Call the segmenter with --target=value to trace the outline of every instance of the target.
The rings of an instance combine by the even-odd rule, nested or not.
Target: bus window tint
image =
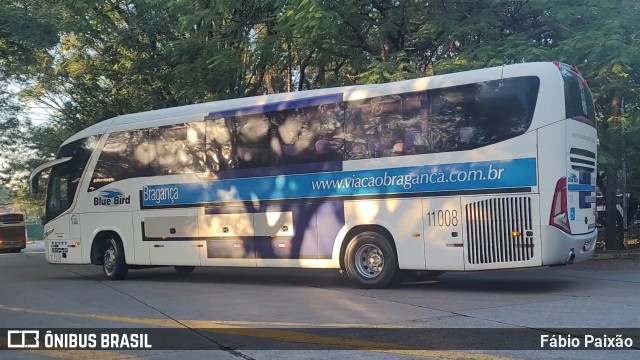
[[[586,120],[593,126],[595,126],[595,109],[591,91],[583,80],[575,73],[564,67],[560,69],[564,82],[566,117],[581,120]]]
[[[216,119],[210,119],[206,121],[206,152],[207,162],[212,171],[230,170],[237,167],[236,147],[233,135],[233,126],[231,122],[223,117]]]
[[[523,134],[531,124],[539,87],[539,79],[535,77],[520,77],[469,84],[453,87],[396,95],[391,95],[351,102],[347,113],[347,159],[354,159],[467,150],[489,145]]]
[[[237,136],[237,150],[236,154],[238,162],[240,168],[249,168],[266,167],[270,165],[269,154],[269,130],[270,124],[269,120],[263,113],[255,114],[235,117]]]
[[[346,159],[360,159],[364,158],[390,156],[403,143],[405,132],[402,127],[402,115],[403,97],[398,95],[389,95],[352,103],[347,115]]]
[[[315,150],[314,146],[315,140],[315,135],[311,127],[310,120],[308,116],[308,112],[303,109],[290,109],[273,114],[272,120],[276,126],[276,128],[271,139],[270,147],[276,164],[294,164],[311,162],[315,162]]]
[[[82,139],[72,142],[61,147],[56,158],[72,157],[70,161],[54,166],[51,171],[47,193],[46,209],[45,210],[46,219],[50,220],[56,217],[68,209],[71,205],[73,201],[85,167],[90,157],[98,142],[98,136],[93,136]]]
[[[148,169],[150,154],[148,139],[148,130],[135,130],[125,132],[111,133],[105,143],[95,167],[89,187],[88,191],[93,191],[111,183],[117,181],[130,178],[148,176]]]
[[[343,140],[342,136],[343,112],[338,104],[326,104],[324,105],[291,109],[272,114],[272,120],[275,125],[270,147],[276,164],[293,164],[308,163],[337,160],[342,160],[342,148]]]
[[[196,122],[192,123],[173,125],[149,129],[149,162],[151,175],[165,175],[204,172],[206,167],[205,146],[205,122]]]

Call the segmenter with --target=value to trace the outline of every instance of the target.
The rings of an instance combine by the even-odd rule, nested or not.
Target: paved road
[[[170,268],[131,271],[127,281],[114,282],[104,281],[100,269],[94,266],[52,266],[44,260],[41,244],[30,244],[21,254],[0,254],[0,273],[4,281],[0,289],[0,328],[66,328],[178,327],[232,329],[245,328],[288,328],[285,333],[271,330],[255,331],[259,342],[283,336],[327,348],[341,337],[338,333],[306,334],[300,331],[301,327],[332,327],[487,328],[519,327],[524,329],[573,327],[608,328],[640,328],[640,260],[596,261],[560,268],[515,271],[445,274],[438,281],[404,284],[395,289],[375,290],[358,290],[345,278],[332,270],[224,269],[202,268],[187,276],[177,274]],[[219,344],[194,332],[191,341],[211,351],[184,351],[158,350],[136,351],[43,350],[24,352],[2,350],[0,357],[26,359],[73,358],[156,359],[194,359],[214,357],[223,359],[328,358],[380,359],[399,358],[458,359],[563,359],[638,358],[640,351],[543,351],[377,350],[344,351],[278,350],[248,350],[261,346],[253,343],[237,349],[220,349]],[[388,343],[401,343],[409,333],[398,331],[382,341]],[[364,331],[359,347],[373,347],[380,339],[369,340]]]

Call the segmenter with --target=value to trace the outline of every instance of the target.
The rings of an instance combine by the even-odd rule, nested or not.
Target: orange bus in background
[[[26,241],[27,237],[26,228],[25,217],[23,213],[0,213],[0,251],[19,252],[26,247]]]

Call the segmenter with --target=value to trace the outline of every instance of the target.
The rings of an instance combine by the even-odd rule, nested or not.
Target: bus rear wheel
[[[174,266],[175,271],[180,274],[188,274],[192,273],[195,269],[195,266]]]
[[[383,288],[394,284],[397,280],[398,268],[395,252],[389,240],[384,236],[374,231],[365,231],[355,236],[348,244],[345,254],[345,270],[350,279],[363,288]]]
[[[128,267],[125,260],[122,244],[115,238],[112,237],[107,239],[102,262],[103,271],[107,278],[111,280],[121,280],[125,278],[128,272]]]

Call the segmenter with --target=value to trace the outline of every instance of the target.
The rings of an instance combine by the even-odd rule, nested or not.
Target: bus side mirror
[[[35,195],[39,193],[39,181],[41,173],[45,170],[51,168],[56,165],[61,164],[68,161],[72,159],[72,157],[67,157],[63,158],[59,158],[46,163],[41,165],[37,167],[30,173],[29,178],[29,185],[30,193]]]
[[[40,176],[40,172],[36,174],[32,174],[29,179],[29,185],[30,193],[34,195],[40,194],[39,193],[39,184]]]

